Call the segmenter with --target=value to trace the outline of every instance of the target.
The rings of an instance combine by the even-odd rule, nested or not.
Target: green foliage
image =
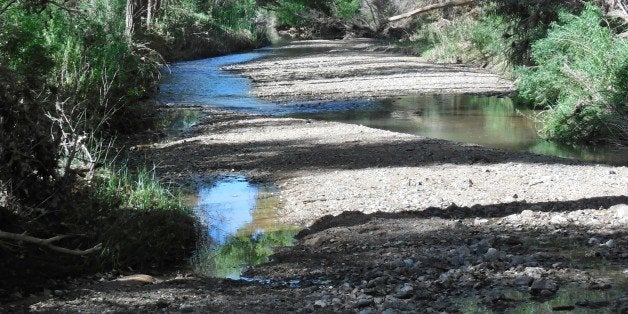
[[[423,55],[432,59],[449,62],[461,62],[482,65],[489,64],[503,71],[508,71],[509,63],[505,53],[511,45],[511,41],[503,37],[509,27],[509,23],[501,16],[494,14],[485,14],[478,21],[469,16],[460,16],[455,23],[442,21],[427,25],[416,38],[423,39],[418,41],[423,46],[426,42],[433,47],[425,51]]]
[[[308,11],[308,5],[307,1],[303,0],[281,0],[276,2],[278,3],[270,8],[275,12],[277,19],[279,25],[283,25],[298,26],[304,25],[306,21],[303,17],[304,13]]]
[[[95,235],[104,246],[99,263],[103,266],[142,268],[160,266],[185,259],[194,247],[197,236],[196,221],[190,208],[183,204],[182,196],[173,194],[156,179],[153,173],[142,168],[135,174],[131,174],[126,168],[115,170],[108,168],[95,178],[91,194],[93,212],[89,213],[89,217],[82,217],[88,221],[94,221],[94,215],[105,222],[96,227],[99,231]],[[76,219],[86,214],[73,212],[70,216]]]
[[[361,6],[361,0],[333,0],[332,5],[332,11],[334,15],[342,19],[349,19],[355,17],[358,13]]]
[[[258,11],[255,0],[231,0],[219,6],[216,6],[211,9],[211,15],[218,25],[234,30],[242,30],[244,29],[253,31],[254,29],[253,23]]]
[[[566,142],[589,142],[606,139],[626,141],[628,130],[628,122],[626,118],[626,101],[628,94],[626,83],[626,69],[628,65],[628,40],[615,38],[608,27],[604,26],[599,10],[590,5],[580,16],[562,12],[559,22],[551,25],[547,37],[532,44],[532,58],[538,66],[518,69],[520,96],[538,106],[548,109],[542,117],[543,127],[541,131],[544,136]]]

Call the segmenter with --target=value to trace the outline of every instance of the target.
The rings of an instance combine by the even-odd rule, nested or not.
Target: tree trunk
[[[133,19],[134,11],[134,0],[127,0],[125,16],[125,35],[129,40],[132,38],[134,23],[134,17]]]
[[[147,6],[146,19],[146,29],[148,30],[151,28],[153,16],[154,14],[153,8],[154,10],[154,4],[155,0],[148,0]]]

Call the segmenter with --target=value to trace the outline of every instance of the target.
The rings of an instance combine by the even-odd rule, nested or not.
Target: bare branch
[[[59,235],[46,239],[38,238],[30,236],[23,234],[12,233],[3,231],[0,230],[0,239],[4,239],[16,241],[20,241],[29,243],[44,247],[54,251],[66,254],[72,255],[76,255],[81,256],[90,254],[95,252],[102,248],[102,244],[100,243],[91,248],[85,250],[71,249],[66,248],[54,245],[53,243],[68,237],[70,236],[65,235]]]
[[[11,0],[3,6],[0,10],[0,15],[1,15],[8,10],[10,6],[17,2],[17,0]]]
[[[387,22],[392,22],[407,18],[423,13],[443,8],[460,6],[469,5],[477,2],[477,0],[455,0],[447,2],[435,4],[426,6],[409,12],[391,17],[387,19]]]

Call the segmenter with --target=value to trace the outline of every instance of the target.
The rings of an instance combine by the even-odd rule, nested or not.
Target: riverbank
[[[285,222],[302,226],[299,245],[277,250],[271,262],[245,271],[246,280],[236,281],[203,278],[181,269],[179,275],[158,273],[145,277],[120,278],[105,276],[52,291],[47,300],[4,308],[8,310],[57,311],[234,311],[347,311],[351,312],[442,311],[456,312],[465,309],[503,309],[529,305],[586,309],[597,307],[610,312],[625,309],[626,268],[627,264],[626,205],[628,169],[624,166],[609,166],[526,153],[510,152],[473,145],[385,131],[352,124],[256,115],[217,110],[195,109],[203,112],[201,120],[183,138],[135,146],[132,153],[153,161],[162,179],[187,185],[195,178],[225,174],[240,174],[255,182],[276,184],[283,204],[278,216]]]
[[[30,307],[34,311],[77,311],[98,312],[102,310],[135,311],[139,310],[194,311],[272,311],[279,308],[291,311],[414,311],[420,308],[429,311],[458,311],[467,306],[495,310],[525,306],[543,309],[561,306],[586,310],[595,307],[610,311],[625,309],[627,300],[618,291],[625,289],[628,236],[626,232],[626,194],[628,169],[537,155],[493,150],[482,147],[389,132],[354,125],[284,118],[277,118],[212,111],[195,129],[195,134],[182,139],[141,148],[139,152],[155,160],[161,174],[174,181],[184,182],[191,176],[238,172],[249,176],[255,181],[278,183],[284,204],[281,215],[285,221],[304,224],[310,227],[301,233],[299,245],[278,250],[270,263],[248,270],[244,275],[261,280],[248,282],[200,278],[191,274],[172,275],[149,282],[106,280],[72,289]],[[333,218],[325,215],[338,213],[352,211]]]

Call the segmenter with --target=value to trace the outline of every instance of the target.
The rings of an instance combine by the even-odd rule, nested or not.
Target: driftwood
[[[66,248],[57,246],[52,243],[56,242],[69,236],[63,235],[58,235],[47,239],[43,239],[30,236],[23,234],[12,233],[3,231],[0,230],[0,239],[5,239],[9,240],[25,242],[37,245],[43,247],[47,248],[54,251],[66,254],[75,255],[81,256],[90,254],[95,252],[102,248],[102,244],[100,243],[91,248],[85,250],[71,249]]]
[[[387,22],[392,22],[407,18],[423,13],[443,8],[462,6],[469,5],[478,2],[478,0],[456,0],[443,3],[439,3],[430,5],[402,14],[391,17],[387,19]]]

